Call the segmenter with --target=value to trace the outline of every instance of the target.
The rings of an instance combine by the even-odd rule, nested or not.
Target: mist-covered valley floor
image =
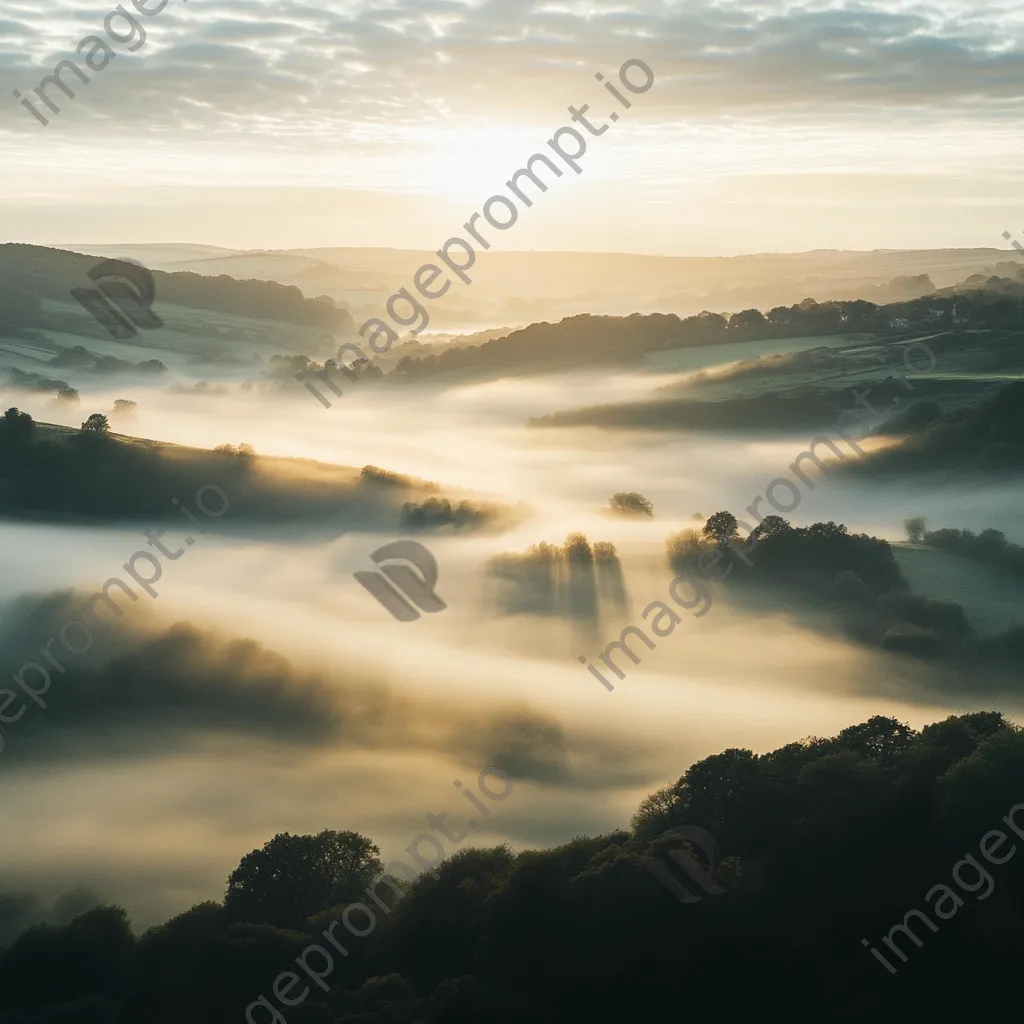
[[[672,573],[665,540],[725,509],[738,515],[805,449],[817,430],[623,430],[593,426],[537,427],[538,416],[659,397],[663,390],[746,357],[731,347],[688,349],[680,362],[667,353],[632,371],[586,370],[467,383],[440,381],[397,387],[350,384],[327,410],[298,385],[283,396],[239,389],[245,370],[222,368],[225,394],[176,394],[160,382],[126,375],[114,385],[78,378],[78,406],[20,389],[5,389],[0,399],[42,421],[76,428],[92,412],[109,413],[118,398],[137,402],[136,412],[110,425],[122,434],[200,448],[246,443],[261,457],[300,458],[358,470],[369,465],[437,484],[437,493],[495,505],[509,513],[482,530],[403,531],[394,507],[376,521],[352,514],[321,521],[315,534],[228,510],[199,536],[170,503],[173,498],[195,511],[192,494],[166,494],[167,519],[55,525],[8,518],[0,526],[8,567],[0,586],[7,624],[0,647],[8,675],[32,659],[84,595],[92,594],[146,544],[143,531],[164,527],[168,546],[194,540],[180,560],[165,561],[155,597],[141,596],[90,651],[56,672],[43,709],[32,703],[19,721],[3,727],[0,819],[4,889],[37,897],[37,917],[77,889],[126,907],[137,930],[223,893],[223,881],[242,855],[278,833],[350,829],[372,837],[390,861],[426,828],[426,815],[447,811],[461,827],[472,814],[453,783],[496,765],[514,780],[514,791],[473,831],[474,844],[546,847],[625,826],[641,800],[696,761],[725,748],[774,749],[800,736],[825,736],[875,715],[890,715],[917,728],[955,713],[993,708],[1018,718],[1021,699],[952,667],[865,647],[765,591],[755,600],[736,601],[727,584],[711,584],[708,614],[689,616],[609,693],[577,661],[596,658],[653,601],[666,600]],[[875,537],[901,543],[907,517],[925,516],[932,528],[998,529],[1018,543],[1024,483],[993,475],[972,485],[919,476],[866,481],[845,475],[820,477],[789,519],[795,527],[830,520]],[[600,597],[582,611],[509,608],[493,560],[578,533],[615,546],[623,571],[625,603]],[[1004,628],[1024,595],[1024,582],[993,578],[993,569],[956,570],[955,556],[907,549],[896,554],[918,594],[960,602],[980,631]],[[353,578],[380,546],[409,535],[425,544],[437,560],[444,612],[396,622]],[[654,518],[616,518],[608,501],[617,492],[640,492],[654,504]],[[868,452],[894,443],[880,436],[862,442]]]

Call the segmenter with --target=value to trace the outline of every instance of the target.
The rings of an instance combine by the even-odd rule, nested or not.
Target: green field
[[[899,567],[915,592],[927,597],[951,600],[961,605],[976,631],[985,634],[1001,630],[1024,619],[1024,579],[1017,579],[1003,574],[996,568],[949,553],[929,548],[893,545]]]

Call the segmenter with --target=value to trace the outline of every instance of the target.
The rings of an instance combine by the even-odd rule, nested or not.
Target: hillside
[[[184,499],[209,484],[228,494],[229,509],[218,527],[230,533],[262,525],[290,526],[332,534],[361,529],[377,531],[417,523],[424,513],[410,515],[410,509],[426,507],[430,526],[485,525],[501,518],[503,510],[464,501],[462,516],[442,515],[444,501],[436,484],[404,477],[368,466],[362,470],[301,459],[260,456],[245,448],[226,445],[212,451],[91,430],[92,420],[81,431],[34,421],[12,409],[0,419],[0,517],[37,521],[118,522],[129,520],[179,520],[172,498]]]
[[[193,273],[172,273],[152,269],[156,298],[152,310],[169,328],[187,333],[202,332],[204,324],[194,322],[194,313],[226,314],[238,317],[268,321],[312,332],[348,335],[355,329],[351,316],[328,298],[306,299],[298,288],[264,280],[239,280],[222,274],[213,278]],[[107,338],[106,332],[72,296],[72,290],[93,287],[87,273],[98,263],[94,257],[38,246],[9,243],[0,245],[0,334],[47,330]],[[229,344],[240,339],[227,334],[222,339]]]
[[[947,410],[937,403],[932,404],[923,423],[899,443],[841,468],[845,472],[865,475],[874,474],[890,476],[911,472],[916,473],[941,471],[963,474],[1019,474],[1024,472],[1024,382],[1018,381],[1007,384],[1002,380],[997,391],[982,402],[972,407]]]
[[[431,303],[432,326],[447,330],[562,319],[583,312],[624,317],[634,312],[673,311],[684,317],[706,309],[768,308],[798,303],[808,296],[893,303],[953,285],[975,274],[990,276],[999,262],[1017,258],[1012,251],[992,249],[884,250],[866,251],[821,250],[799,253],[767,253],[728,257],[685,257],[610,253],[498,251],[492,248],[476,262],[472,287]],[[127,256],[159,269],[261,277],[300,287],[307,296],[328,295],[351,308],[357,320],[378,315],[391,292],[407,284],[416,268],[435,259],[433,251],[362,247],[342,247],[249,251],[166,245],[72,247],[107,256]]]

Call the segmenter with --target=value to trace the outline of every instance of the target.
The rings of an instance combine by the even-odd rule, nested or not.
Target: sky
[[[510,177],[570,119],[568,106],[590,104],[589,117],[610,129],[588,140],[579,175],[568,170],[500,240],[504,248],[710,255],[805,250],[1003,246],[1002,231],[1022,229],[1019,119],[1024,108],[1024,11],[1012,3],[825,2],[669,0],[473,0],[167,0],[122,4],[145,35],[104,0],[2,0],[0,18],[0,240],[45,244],[191,242],[238,249],[338,245],[436,249]],[[85,85],[66,70],[74,100],[50,88],[60,108],[44,127],[20,102],[66,58],[74,58],[90,79]],[[624,92],[618,69],[631,58],[650,66],[655,83],[642,95]],[[600,73],[631,101],[627,110],[594,77]],[[115,56],[105,58],[95,42],[79,43],[97,33]]]

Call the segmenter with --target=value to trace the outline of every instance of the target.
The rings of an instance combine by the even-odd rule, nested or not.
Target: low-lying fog
[[[421,535],[441,566],[438,592],[449,609],[408,624],[395,621],[352,579],[375,549],[398,535],[346,532],[316,544],[233,533],[230,511],[180,559],[165,565],[156,600],[143,596],[124,616],[140,652],[131,656],[101,635],[82,666],[121,656],[119,683],[75,703],[67,697],[73,673],[55,674],[46,711],[31,705],[22,722],[3,727],[0,871],[7,889],[38,892],[45,903],[80,885],[127,907],[137,929],[223,893],[225,879],[243,855],[278,833],[350,828],[373,836],[390,860],[427,829],[426,814],[448,811],[457,828],[474,814],[453,785],[494,764],[514,778],[513,791],[466,841],[529,847],[625,825],[642,797],[677,777],[695,760],[732,746],[763,751],[811,734],[826,735],[876,714],[892,714],[916,726],[968,708],[1015,709],[919,663],[868,652],[766,608],[757,616],[739,612],[716,585],[709,614],[690,616],[609,693],[577,663],[580,653],[592,659],[652,602],[665,599],[672,576],[663,554],[666,537],[721,509],[742,511],[807,446],[808,436],[673,435],[530,428],[529,416],[644,396],[679,375],[587,372],[468,385],[394,388],[348,385],[327,411],[300,388],[291,399],[240,393],[182,397],[152,385],[83,392],[80,408],[56,412],[49,401],[10,392],[1,397],[42,419],[75,425],[126,397],[140,404],[136,420],[113,425],[125,433],[205,447],[247,441],[259,454],[298,456],[360,467],[369,464],[435,481],[444,490],[531,506],[534,516],[504,535]],[[602,608],[599,622],[500,614],[483,567],[489,558],[543,541],[561,543],[571,531],[616,544],[624,566],[629,609]],[[789,518],[797,524],[832,519],[898,541],[904,517],[925,514],[932,526],[997,527],[1018,543],[1020,488],[992,488],[983,494],[822,480]],[[74,587],[91,594],[142,546],[149,523],[118,529],[56,528],[7,522],[0,525],[7,570],[0,586],[3,601]],[[655,520],[610,519],[602,510],[617,491],[640,491],[655,504]],[[25,632],[3,642],[10,672],[38,651]],[[249,637],[288,661],[245,655],[224,646]],[[168,664],[201,681],[202,689],[173,682]],[[168,627],[190,622],[195,630],[168,642]]]

